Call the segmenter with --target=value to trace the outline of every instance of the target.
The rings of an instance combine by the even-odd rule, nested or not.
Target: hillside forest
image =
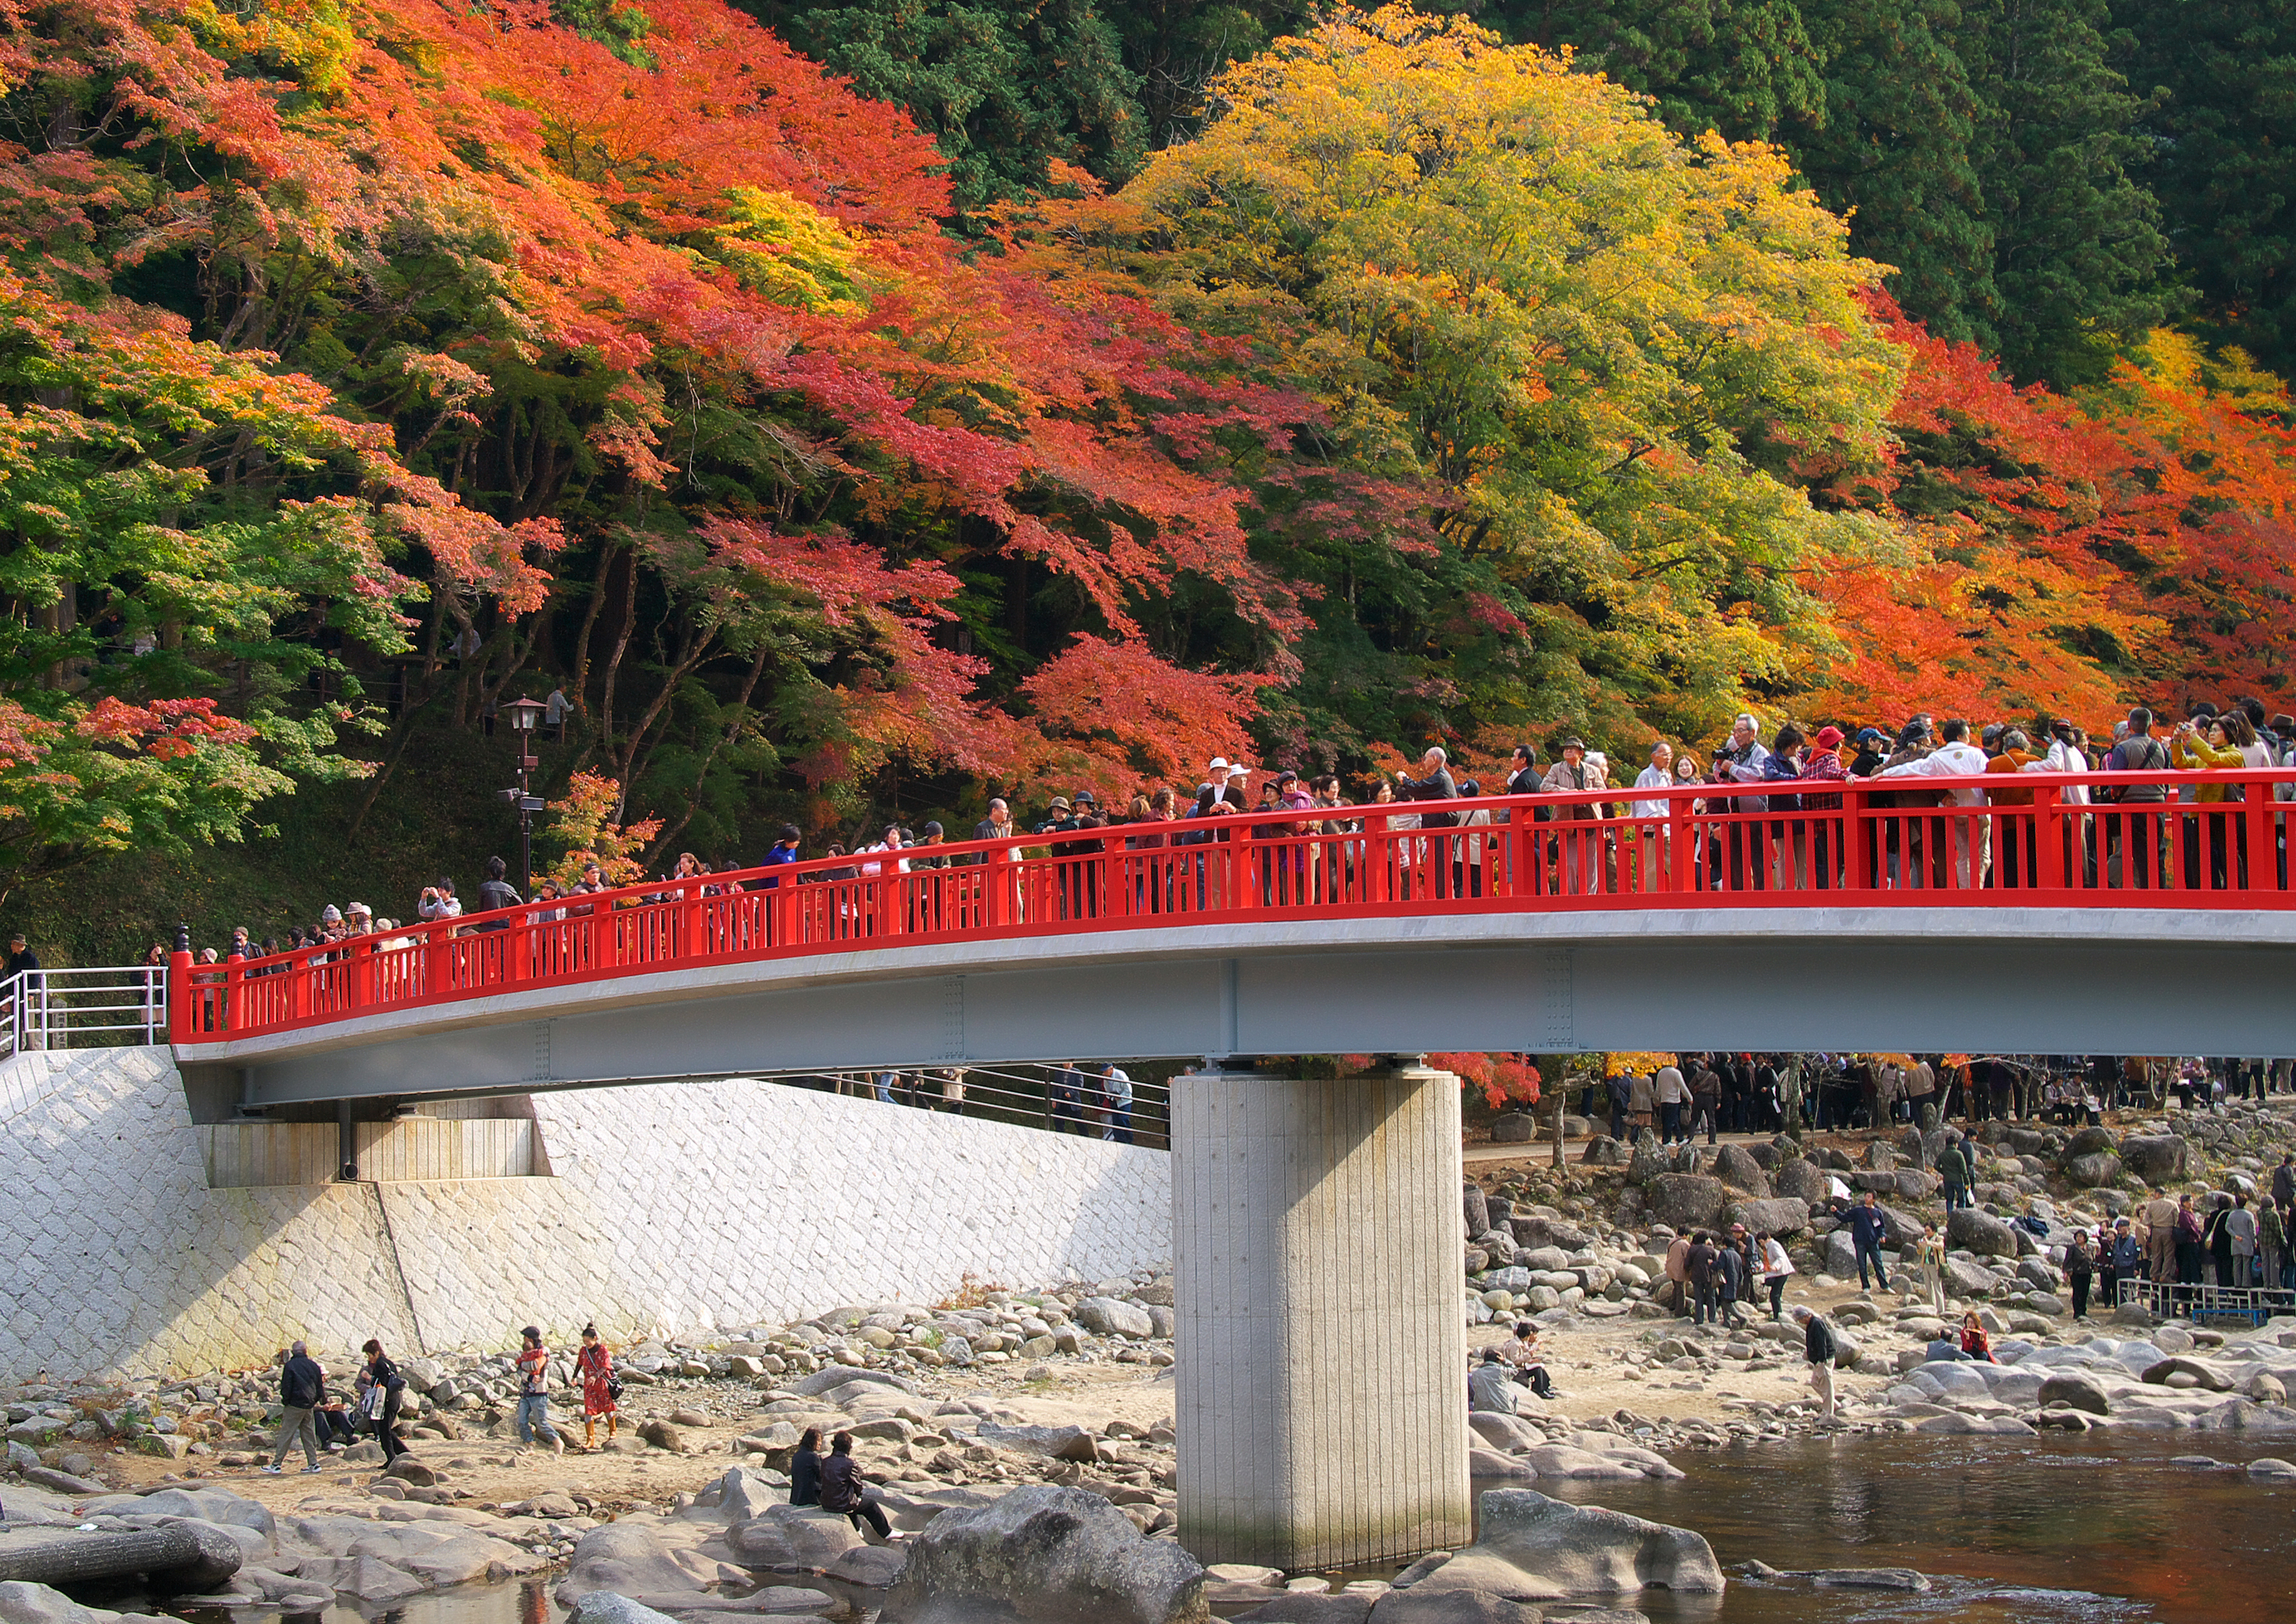
[[[791,821],[817,849],[893,819],[968,830],[992,793],[1031,822],[1051,794],[1193,783],[1211,754],[1371,779],[1432,742],[1475,769],[1575,733],[1630,762],[1657,736],[1707,747],[1734,716],[1894,724],[1914,709],[2003,720],[2251,693],[2289,703],[2296,357],[2296,4],[2273,0],[1496,0],[1456,12],[1180,0],[0,0],[0,910],[57,963],[121,962],[177,919],[269,934],[359,893],[381,914],[515,842],[503,705],[560,693],[569,714],[540,747],[545,854],[606,843],[648,873],[682,851],[747,865]]]

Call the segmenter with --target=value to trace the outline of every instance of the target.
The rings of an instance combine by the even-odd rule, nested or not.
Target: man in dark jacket
[[[1456,799],[1456,789],[1452,776],[1447,770],[1446,752],[1439,748],[1429,748],[1423,758],[1420,776],[1415,779],[1399,774],[1395,783],[1398,799],[1414,801],[1435,801]],[[1422,815],[1422,828],[1449,828],[1457,824],[1457,814],[1446,812],[1430,812]]]
[[[851,1456],[853,1439],[849,1431],[835,1434],[831,1456],[821,1464],[820,1503],[825,1511],[846,1514],[857,1524],[865,1521],[884,1541],[891,1538],[890,1526],[880,1505],[860,1478],[858,1469]]]
[[[1887,1292],[1890,1283],[1880,1253],[1880,1245],[1886,1234],[1886,1221],[1879,1208],[1874,1193],[1869,1190],[1848,1214],[1858,1267],[1861,1289],[1868,1289],[1867,1267],[1869,1260],[1881,1289]]]
[[[1968,1154],[1959,1136],[1949,1132],[1944,1149],[1939,1152],[1935,1169],[1943,1181],[1944,1202],[1948,1217],[1958,1207],[1971,1206],[1970,1185],[1972,1181],[1972,1171]]]
[[[1805,1327],[1805,1358],[1808,1366],[1812,1387],[1819,1400],[1824,1419],[1833,1420],[1837,1415],[1833,1369],[1839,1348],[1831,1325],[1807,1307],[1797,1307],[1792,1311],[1797,1322]]]
[[[505,879],[506,865],[502,857],[495,855],[488,859],[485,866],[486,877],[478,890],[475,912],[484,913],[519,906],[522,900],[516,890],[508,885]],[[497,931],[509,928],[506,922],[495,921],[478,927],[480,931]]]
[[[306,1472],[319,1472],[319,1440],[313,1414],[326,1402],[324,1371],[308,1355],[305,1343],[294,1341],[282,1369],[280,1396],[283,1416],[275,1440],[274,1457],[266,1472],[279,1475],[287,1450],[299,1440],[307,1456]]]
[[[1720,1253],[1703,1231],[1694,1235],[1685,1259],[1685,1273],[1694,1299],[1693,1324],[1702,1325],[1718,1319],[1717,1300],[1717,1270]]]

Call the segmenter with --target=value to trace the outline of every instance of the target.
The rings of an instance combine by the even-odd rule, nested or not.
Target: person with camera
[[[1422,757],[1419,778],[1398,774],[1394,780],[1395,799],[1417,803],[1447,800],[1458,798],[1455,782],[1447,768],[1447,753],[1440,748],[1430,747]],[[1440,837],[1434,840],[1406,840],[1398,846],[1405,860],[1398,865],[1406,895],[1409,895],[1410,875],[1415,870],[1431,895],[1442,895],[1449,882],[1450,865],[1447,860],[1447,840]],[[1398,818],[1391,825],[1397,828],[1447,829],[1458,823],[1456,813],[1424,812],[1414,815],[1414,822]]]

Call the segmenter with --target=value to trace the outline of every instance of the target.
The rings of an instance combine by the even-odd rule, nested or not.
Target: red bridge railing
[[[2290,908],[2286,840],[2296,770],[2267,769],[1702,784],[1226,816],[866,853],[600,892],[368,935],[284,955],[195,968],[183,954],[170,980],[170,1038],[184,1046],[311,1028],[358,1016],[636,974],[917,944],[1282,918],[1315,919],[1695,906],[2132,906],[2219,909]],[[2223,800],[2179,801],[2198,788]]]

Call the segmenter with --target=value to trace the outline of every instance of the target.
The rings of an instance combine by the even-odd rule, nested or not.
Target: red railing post
[[[2058,787],[2045,783],[2037,789],[2032,806],[2031,849],[2038,874],[2024,876],[2025,882],[2046,892],[2065,889],[2064,849],[2061,835],[2062,813]]]
[[[1879,889],[1877,868],[1881,861],[1882,832],[1874,819],[1874,810],[1870,804],[1870,792],[1862,783],[1844,785],[1843,837],[1852,849],[1845,856],[1844,873],[1848,879],[1847,890],[1873,890]]]
[[[179,946],[168,957],[168,1000],[169,1040],[173,1044],[191,1041],[197,1030],[197,1023],[193,1017],[193,957],[187,946]]]
[[[2232,881],[2243,892],[2262,892],[2277,889],[2277,866],[2274,827],[2270,814],[2272,785],[2262,783],[2251,783],[2245,786],[2244,804],[2242,809],[2242,848],[2234,854],[2240,871]]]

